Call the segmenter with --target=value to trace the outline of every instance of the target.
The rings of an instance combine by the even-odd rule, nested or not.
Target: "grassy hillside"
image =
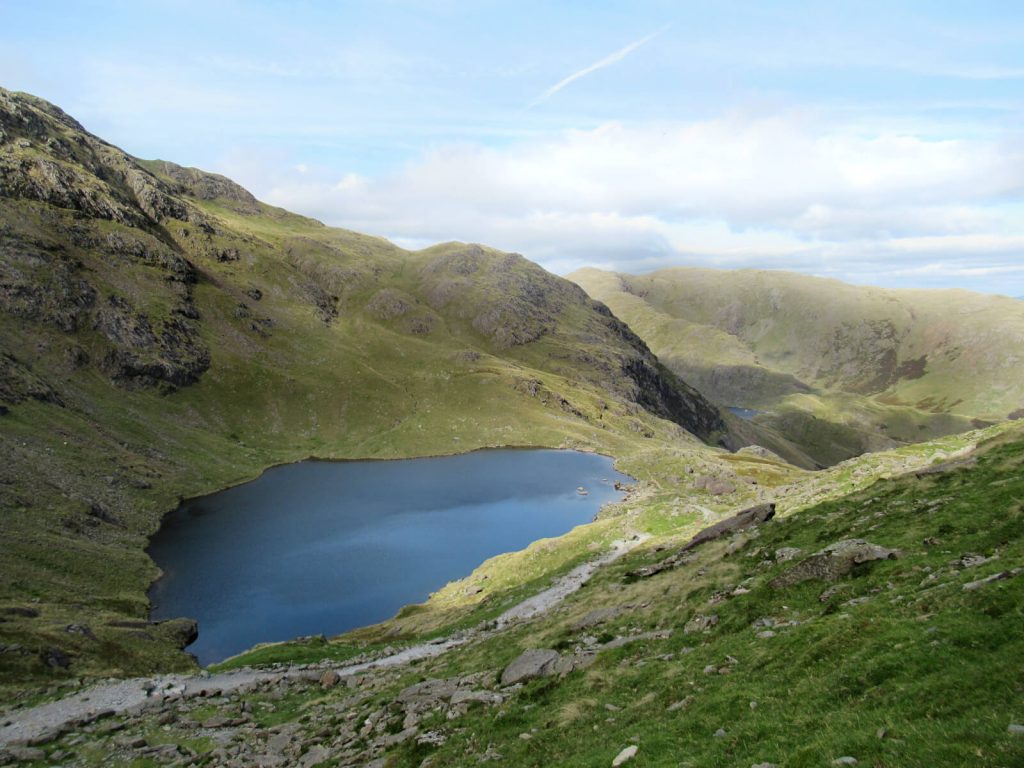
[[[269,682],[243,694],[172,699],[140,716],[127,715],[47,743],[38,754],[40,764],[57,757],[85,765],[188,762],[209,765],[265,764],[276,759],[304,765],[469,766],[496,759],[508,765],[607,765],[624,750],[636,747],[629,766],[785,765],[1010,766],[1024,761],[1020,669],[1024,542],[1024,432],[1018,425],[857,459],[831,473],[835,494],[787,497],[775,519],[683,551],[697,526],[693,520],[677,520],[635,552],[599,571],[588,585],[543,618],[479,638],[442,656],[395,669],[363,672],[332,688],[317,683],[321,670],[312,671],[308,682]],[[344,658],[380,648],[354,634],[333,643],[286,644],[258,650],[236,663]],[[543,651],[562,665],[515,680],[507,671],[522,651]],[[929,455],[937,464],[899,473]],[[886,480],[871,472],[885,464],[895,473]],[[402,647],[392,633],[385,642]]]
[[[178,500],[251,479],[268,466],[307,457],[382,458],[444,454],[500,445],[570,446],[628,458],[650,450],[691,451],[713,464],[747,442],[757,442],[806,465],[809,461],[784,441],[724,414],[662,365],[627,327],[575,285],[550,274],[520,256],[455,242],[412,253],[377,238],[342,230],[262,204],[229,179],[161,161],[140,162],[92,135],[56,107],[31,96],[0,91],[0,456],[0,611],[1,679],[19,682],[189,666],[177,647],[189,634],[187,623],[148,627],[146,589],[158,573],[143,551],[148,537]]]
[[[1024,410],[1024,359],[1018,352],[1024,337],[1024,307],[1011,299],[959,291],[900,291],[856,286],[784,272],[669,269],[638,277],[584,268],[570,277],[629,323],[668,367],[721,404],[767,411],[753,420],[779,431],[825,464],[861,453],[960,431],[1017,415]]]

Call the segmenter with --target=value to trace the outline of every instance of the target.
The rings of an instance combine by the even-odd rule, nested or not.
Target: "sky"
[[[415,248],[446,240],[477,242],[521,253],[560,275],[586,265],[638,274],[669,266],[784,269],[887,287],[957,287],[1024,297],[1024,2],[1002,2],[853,2],[675,1],[506,2],[443,0],[357,2],[4,0],[0,40],[0,86],[34,93],[61,106],[93,132],[139,157],[166,159],[230,176],[266,202]]]

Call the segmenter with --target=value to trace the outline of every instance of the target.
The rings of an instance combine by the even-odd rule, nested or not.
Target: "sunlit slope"
[[[1002,420],[1024,409],[1024,306],[1012,299],[960,291],[900,291],[858,286],[790,273],[746,270],[730,271],[678,268],[637,277],[586,269],[569,276],[628,323],[668,366],[718,403],[770,411],[754,420],[774,427],[826,463],[860,453],[967,429],[983,421]]]

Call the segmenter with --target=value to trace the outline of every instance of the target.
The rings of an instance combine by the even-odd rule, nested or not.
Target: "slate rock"
[[[5,749],[7,753],[14,761],[21,762],[38,762],[46,759],[46,753],[41,749],[34,747],[10,746]]]
[[[853,571],[856,565],[877,560],[896,559],[901,555],[897,550],[890,549],[859,539],[846,539],[832,544],[802,561],[772,580],[769,584],[773,589],[780,589],[814,579],[830,581],[836,581]]]
[[[719,623],[719,619],[718,615],[713,614],[708,616],[702,615],[697,615],[690,619],[685,625],[683,630],[685,634],[695,633],[711,629]]]
[[[558,652],[550,649],[532,649],[524,652],[506,667],[501,676],[501,684],[506,685],[511,685],[528,680],[555,674],[555,668],[560,658]]]
[[[998,581],[1014,578],[1022,572],[1022,569],[1017,568],[1009,571],[998,572],[982,579],[970,582],[963,585],[963,591],[974,591],[988,584]]]

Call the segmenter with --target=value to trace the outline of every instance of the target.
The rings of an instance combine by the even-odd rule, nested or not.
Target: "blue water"
[[[745,420],[751,420],[763,411],[737,406],[729,406],[728,410],[739,417]]]
[[[199,639],[188,649],[204,664],[216,662],[260,643],[322,633],[330,635],[390,618],[405,604],[420,602],[449,581],[466,576],[487,557],[523,548],[538,538],[560,536],[576,526],[591,521],[602,504],[622,498],[613,482],[631,480],[613,469],[611,459],[593,454],[548,450],[488,450],[450,457],[393,461],[328,462],[310,461],[274,468],[252,482],[185,503],[167,517],[147,550],[164,574],[150,589],[153,619],[189,616],[199,621]],[[577,486],[586,487],[588,495],[577,494]]]

